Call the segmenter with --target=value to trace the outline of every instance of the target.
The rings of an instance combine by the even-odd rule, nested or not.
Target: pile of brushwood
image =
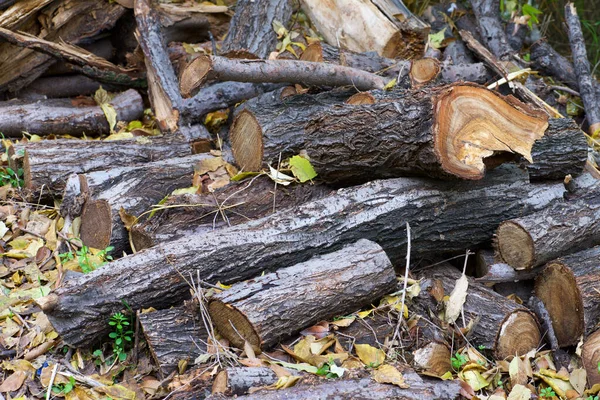
[[[0,173],[0,363],[0,399],[64,397],[68,399],[221,399],[233,396],[246,399],[598,399],[600,388],[600,251],[600,155],[600,88],[588,61],[580,20],[573,4],[565,3],[564,16],[572,53],[566,59],[539,35],[539,11],[527,2],[484,0],[443,2],[414,13],[399,0],[248,0],[207,2],[135,0],[0,0],[0,129],[3,149]]]

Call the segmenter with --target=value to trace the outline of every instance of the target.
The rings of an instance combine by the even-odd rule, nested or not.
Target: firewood
[[[463,306],[464,320],[467,325],[471,319],[475,322],[467,335],[469,341],[473,344],[494,352],[495,358],[502,359],[511,356],[524,354],[537,347],[542,337],[535,317],[528,309],[482,285],[470,280],[467,292],[466,300]],[[437,315],[437,310],[441,306],[430,291],[435,286],[443,286],[445,296],[451,293],[461,273],[453,267],[446,264],[427,270],[423,275],[420,294],[412,300],[414,308],[420,315]],[[462,329],[462,321],[457,323]]]
[[[516,270],[509,265],[498,261],[494,255],[494,251],[490,249],[482,249],[477,251],[475,256],[476,272],[477,277],[474,281],[493,287],[494,291],[506,297],[511,295],[515,295],[525,303],[527,303],[532,294],[534,284],[533,280],[541,270],[541,268],[537,268],[526,270]]]
[[[36,102],[8,101],[0,103],[0,132],[9,137],[21,137],[23,131],[38,135],[65,134],[73,136],[109,134],[110,128],[105,115],[100,106],[89,106],[77,107],[68,99],[50,99]],[[143,113],[143,102],[141,97],[135,90],[131,89],[114,97],[110,103],[117,113],[117,121],[129,121],[138,119]]]
[[[581,357],[583,365],[587,373],[587,378],[590,386],[600,384],[600,373],[598,370],[598,365],[600,361],[600,329],[592,333],[585,339],[583,343]]]
[[[84,75],[61,75],[59,76],[51,76],[38,78],[25,88],[18,92],[18,98],[22,100],[39,100],[49,98],[61,98],[90,95],[96,92],[102,84]],[[119,91],[118,87],[104,84],[103,89],[111,91]]]
[[[471,4],[477,20],[478,30],[484,42],[493,54],[500,59],[506,59],[514,52],[508,42],[499,14],[500,7],[499,0],[471,0]]]
[[[337,251],[314,257],[306,261],[251,280],[233,285],[230,289],[211,297],[208,304],[208,309],[216,329],[235,346],[242,349],[247,341],[257,353],[294,334],[322,320],[356,311],[374,302],[396,288],[397,283],[393,267],[383,249],[376,243],[362,239]]]
[[[535,294],[544,304],[550,315],[556,336],[561,347],[576,345],[582,335],[586,337],[594,332],[597,327],[597,323],[600,316],[600,300],[597,289],[600,279],[599,271],[600,261],[600,247],[596,247],[559,258],[547,263],[543,271],[536,280],[535,287]]]
[[[389,179],[341,190],[334,194],[298,207],[292,212],[284,210],[267,217],[213,233],[194,235],[165,243],[110,263],[107,267],[78,278],[73,285],[55,290],[43,301],[45,314],[66,343],[78,346],[100,339],[107,330],[106,319],[114,312],[122,308],[122,299],[133,309],[145,307],[166,308],[182,300],[190,291],[183,278],[198,271],[205,281],[231,283],[254,277],[264,271],[271,272],[282,266],[302,262],[315,255],[337,250],[342,246],[362,238],[378,241],[393,262],[402,261],[406,254],[406,240],[403,220],[419,226],[412,240],[412,258],[463,251],[465,247],[490,240],[496,227],[501,221],[541,209],[562,196],[564,190],[561,184],[530,185],[525,172],[503,166],[489,173],[484,180],[473,182],[450,182],[413,178]]]
[[[250,388],[256,388],[271,385],[277,382],[278,378],[272,369],[264,367],[227,367],[217,374],[214,380],[212,388],[212,394],[222,394],[228,396],[237,396],[247,394]]]
[[[433,58],[423,58],[421,59],[412,61],[410,66],[409,75],[412,87],[417,88],[429,83],[435,79],[439,74],[441,70],[440,64],[438,60]]]
[[[558,203],[539,212],[515,219],[503,222],[498,228],[496,235],[496,249],[499,256],[506,263],[519,270],[532,268],[541,265],[558,257],[578,251],[600,243],[600,205],[597,200],[600,195],[600,185],[587,175],[586,178],[589,182],[588,191],[578,199]]]
[[[115,55],[116,50],[109,38],[105,38],[89,43],[83,43],[78,46],[97,56],[111,61]],[[41,77],[44,77],[73,74],[73,68],[71,68],[70,64],[63,62],[57,62],[47,69]]]

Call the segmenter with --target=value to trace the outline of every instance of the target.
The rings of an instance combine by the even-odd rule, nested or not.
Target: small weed
[[[65,383],[56,384],[52,386],[52,392],[56,394],[66,394],[72,391],[75,386],[75,380],[71,375],[69,378],[69,382]]]
[[[455,356],[451,357],[451,364],[453,368],[457,371],[460,370],[461,367],[466,364],[468,360],[467,360],[466,356],[463,355],[457,352],[456,354],[455,352]]]
[[[105,265],[108,261],[112,260],[112,256],[107,253],[113,250],[113,246],[110,246],[105,249],[100,251],[95,255],[92,254],[87,246],[82,246],[81,249],[77,250],[75,254],[72,252],[62,253],[58,255],[62,263],[73,260],[74,260],[77,255],[77,261],[83,273],[88,273]]]
[[[113,341],[113,351],[115,356],[121,362],[125,360],[127,356],[125,349],[126,344],[132,342],[133,331],[128,328],[130,324],[126,317],[121,313],[115,313],[110,317],[109,325],[113,327],[113,331],[108,335]]]
[[[556,394],[551,387],[547,387],[540,390],[540,397],[545,398],[551,398],[555,396],[556,396]]]
[[[599,396],[598,395],[594,396],[591,395],[587,397],[586,400],[599,400]]]
[[[343,369],[337,367],[335,363],[331,358],[328,363],[325,363],[317,370],[316,375],[323,376],[327,378],[337,378],[341,377],[343,373]]]
[[[24,172],[22,168],[19,168],[16,172],[11,168],[5,167],[0,169],[0,187],[5,185],[10,184],[14,187],[19,187],[19,188],[24,186],[24,182],[23,177]]]

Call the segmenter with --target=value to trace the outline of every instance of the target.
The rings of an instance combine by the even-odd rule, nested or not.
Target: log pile
[[[522,31],[504,29],[495,1],[471,0],[473,15],[433,7],[420,19],[399,0],[259,1],[238,0],[235,7],[161,3],[150,0],[116,1],[33,0],[7,3],[0,21],[0,130],[6,138],[5,170],[22,171],[21,200],[49,205],[62,201],[56,248],[105,250],[114,260],[93,272],[72,276],[63,271],[58,250],[51,252],[59,266],[56,286],[35,301],[66,345],[87,348],[105,340],[111,328],[107,323],[115,313],[136,314],[146,346],[163,377],[216,356],[220,368],[211,374],[212,398],[284,398],[255,388],[282,385],[282,377],[303,382],[285,393],[289,398],[400,398],[456,398],[469,392],[454,379],[445,383],[418,376],[412,368],[440,378],[459,371],[450,360],[460,347],[477,348],[497,360],[519,358],[546,342],[555,353],[582,340],[582,360],[591,383],[599,383],[600,340],[598,283],[600,276],[600,173],[588,158],[590,145],[579,121],[565,117],[545,100],[546,83],[532,75],[523,83],[510,73],[521,66],[515,56],[525,43]],[[343,365],[353,348],[368,344],[381,347],[411,385],[375,383],[361,371],[339,382],[312,381],[307,372],[290,375],[265,366],[278,345],[297,361],[335,368]],[[590,138],[598,126],[598,87],[585,60],[575,59],[574,67],[542,40],[531,45],[531,62],[581,94]],[[326,333],[340,335],[318,354],[299,356],[295,337],[325,323],[399,296],[403,302],[377,306],[371,328],[337,325]],[[586,58],[572,4],[565,9],[574,56]],[[251,360],[252,368],[229,365],[219,358],[218,347]],[[469,250],[477,250],[474,278],[467,278]],[[468,251],[462,272],[448,263]],[[417,277],[420,291],[408,295],[405,285]],[[307,16],[324,41],[307,34]],[[432,43],[432,33],[445,31],[443,44]],[[172,398],[194,398],[209,386]],[[460,284],[465,294],[455,309]]]

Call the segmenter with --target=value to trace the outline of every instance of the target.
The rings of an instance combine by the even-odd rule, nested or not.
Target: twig
[[[275,184],[274,182],[273,202],[273,213],[277,212],[276,211],[276,196],[277,184],[277,180],[274,180]],[[282,155],[280,151],[279,155],[279,159],[278,162],[277,171],[279,171],[281,163],[281,159]]]
[[[48,384],[48,387],[46,395],[46,400],[49,400],[52,392],[53,383],[55,379],[57,371],[59,364],[57,364],[59,363],[55,364],[53,369],[52,372],[51,377]]]
[[[398,321],[394,333],[392,337],[392,344],[388,352],[388,356],[390,354],[393,348],[393,343],[398,337],[398,343],[400,343],[399,331],[401,325],[404,320],[404,309],[405,299],[408,281],[410,262],[411,243],[410,226],[408,222],[406,222],[407,239],[407,243],[406,264],[405,269],[404,284],[401,302],[401,308],[399,312]]]

